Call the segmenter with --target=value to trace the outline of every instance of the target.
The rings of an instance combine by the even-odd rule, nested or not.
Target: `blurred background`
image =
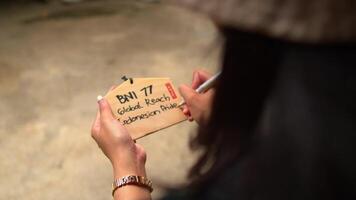
[[[216,29],[212,23],[204,17],[164,1],[152,0],[14,0],[0,2],[0,147],[0,199],[54,200],[75,199],[111,199],[112,172],[110,164],[90,136],[90,128],[97,109],[96,96],[104,94],[113,85],[120,84],[122,75],[130,77],[171,77],[176,86],[183,83],[190,83],[193,70],[199,68],[205,68],[212,72],[216,71],[220,46]],[[196,127],[194,123],[184,122],[137,141],[146,148],[148,156],[147,166],[148,176],[153,180],[156,189],[153,193],[154,200],[164,193],[162,186],[172,186],[185,183],[187,172],[197,155],[189,150],[188,142]]]

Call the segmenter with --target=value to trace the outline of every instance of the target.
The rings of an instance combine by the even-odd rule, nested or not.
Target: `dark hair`
[[[219,83],[217,85],[216,93],[212,108],[211,116],[208,122],[200,126],[197,136],[191,142],[191,147],[195,149],[200,147],[204,147],[204,152],[191,170],[190,176],[200,178],[193,184],[200,184],[219,173],[230,164],[248,152],[251,147],[251,141],[260,116],[263,108],[264,102],[268,95],[274,79],[279,63],[279,59],[280,53],[277,44],[272,40],[267,40],[263,37],[242,32],[225,26],[221,31],[225,39],[222,60],[222,72]],[[208,170],[204,172],[209,162],[214,163]]]
[[[351,147],[356,141],[356,133],[351,121],[346,122],[329,120],[333,125],[332,134],[337,134],[336,130],[344,130],[345,137],[326,134],[325,121],[319,122],[323,116],[322,109],[328,110],[327,106],[322,107],[312,99],[313,105],[309,105],[304,99],[309,98],[308,93],[304,96],[293,92],[298,87],[294,87],[294,76],[300,75],[307,85],[302,86],[307,92],[316,93],[320,101],[325,101],[329,98],[333,102],[328,106],[341,104],[347,102],[345,112],[354,113],[355,105],[351,101],[352,92],[356,91],[354,82],[355,68],[350,62],[355,52],[355,46],[351,45],[353,50],[335,47],[304,46],[276,40],[255,34],[247,33],[225,26],[221,31],[225,39],[224,50],[222,57],[222,74],[216,90],[210,119],[198,129],[198,133],[191,143],[193,149],[203,148],[203,152],[189,174],[193,179],[190,187],[203,190],[224,172],[237,163],[241,166],[240,170],[242,175],[240,179],[235,181],[241,182],[238,197],[273,199],[293,198],[323,198],[330,199],[337,198],[336,194],[341,194],[346,191],[348,195],[356,195],[356,165],[354,160],[355,147]],[[331,80],[341,82],[336,84],[348,84],[347,90],[341,89],[335,85],[336,94],[329,94],[330,90],[324,86],[330,79],[321,73],[324,69],[328,74],[334,74],[329,70],[344,71]],[[311,63],[306,64],[314,52],[322,52],[321,61],[330,49],[330,60],[336,54],[329,67],[315,62],[315,68],[307,68]],[[282,94],[273,102],[275,107],[283,107],[282,111],[277,109],[273,116],[277,122],[266,122],[264,116],[268,114],[268,108],[267,103],[276,89]],[[306,52],[303,58],[297,64],[285,62],[288,58],[285,53],[286,49],[293,49],[288,52]],[[286,73],[288,77],[278,77],[286,67],[296,70]],[[285,112],[291,112],[291,119],[283,119]],[[283,101],[288,101],[296,103],[294,108]],[[346,51],[346,62],[339,63]],[[337,65],[345,65],[344,70],[338,70]],[[332,158],[328,159],[326,153],[334,153]],[[345,129],[340,128],[341,124],[348,125]],[[335,113],[344,118],[345,113]],[[335,154],[346,156],[339,159]],[[300,123],[300,129],[293,125]],[[338,153],[326,149],[330,147]],[[335,103],[334,97],[340,101]],[[344,175],[341,170],[347,170]],[[294,95],[295,99],[288,99]],[[312,115],[316,112],[321,115]],[[335,141],[336,137],[342,138]],[[312,120],[308,122],[309,116]]]

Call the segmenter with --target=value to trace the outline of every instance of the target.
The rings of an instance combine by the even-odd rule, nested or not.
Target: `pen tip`
[[[180,102],[178,105],[178,107],[182,107],[181,106],[185,105],[185,102]]]

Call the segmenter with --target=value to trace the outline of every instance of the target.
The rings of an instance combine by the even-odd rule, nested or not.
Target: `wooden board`
[[[187,119],[179,107],[178,106],[182,99],[169,78],[133,78],[135,79],[127,80],[108,93],[105,97],[111,106],[114,115],[128,130],[133,139],[137,139],[162,129],[183,121]]]

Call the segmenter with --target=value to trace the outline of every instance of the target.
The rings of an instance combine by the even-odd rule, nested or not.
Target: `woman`
[[[215,93],[196,94],[193,89],[209,76],[203,72],[195,72],[192,87],[181,86],[180,91],[187,104],[184,114],[200,123],[198,133],[192,144],[194,148],[202,148],[204,152],[193,167],[189,176],[191,183],[189,187],[170,192],[164,199],[328,199],[356,199],[356,162],[354,158],[356,151],[356,132],[355,128],[356,104],[356,58],[356,24],[355,3],[351,0],[298,0],[223,0],[185,1],[190,6],[210,15],[218,23],[225,40],[222,62],[222,74]],[[92,135],[113,165],[115,179],[131,174],[146,176],[144,163],[146,159],[144,150],[131,139],[125,128],[114,119],[106,100],[99,100],[99,113],[92,129]],[[129,185],[117,189],[114,194],[115,199],[150,199],[150,193],[146,186]]]

